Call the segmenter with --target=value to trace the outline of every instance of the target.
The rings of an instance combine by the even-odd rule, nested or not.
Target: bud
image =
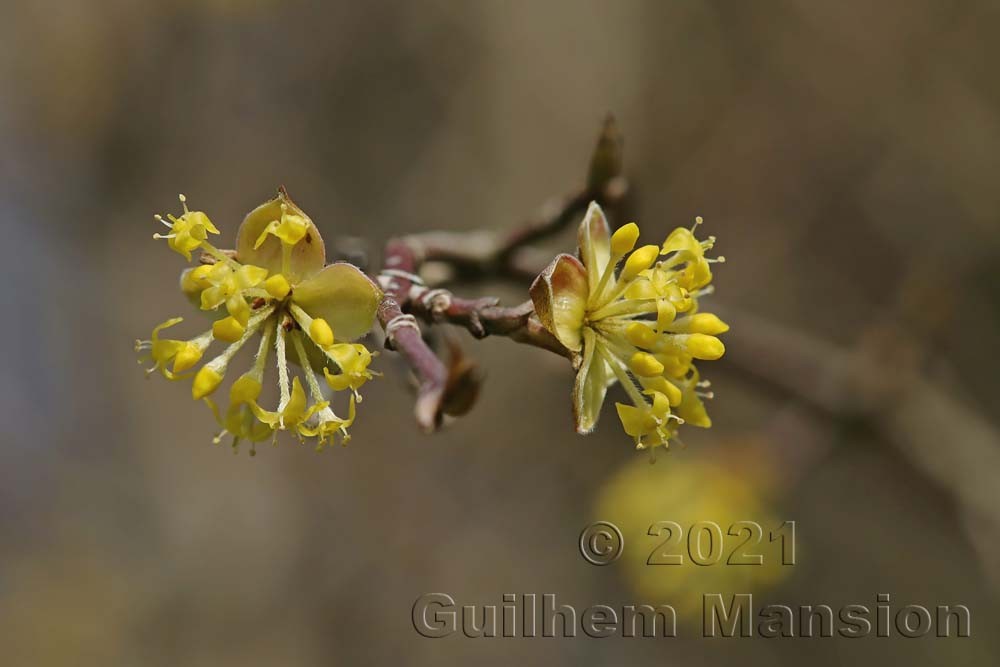
[[[216,339],[226,342],[233,343],[240,339],[245,331],[245,327],[233,316],[229,316],[214,323],[212,329],[213,335]]]
[[[633,279],[641,272],[649,268],[657,258],[659,254],[659,250],[658,246],[652,245],[648,245],[635,250],[627,259],[621,276],[622,280],[629,281]]]
[[[323,348],[333,345],[334,341],[334,334],[328,323],[323,318],[314,318],[310,324],[309,329],[309,336],[317,345]]]
[[[604,122],[602,130],[590,162],[587,183],[588,187],[595,190],[601,188],[610,181],[621,174],[623,163],[623,139],[613,115],[608,115]]]
[[[664,370],[664,366],[651,354],[644,352],[636,352],[629,361],[628,365],[630,370],[637,375],[641,377],[653,377],[661,375]]]
[[[194,379],[192,386],[192,396],[194,400],[199,400],[213,393],[221,383],[223,378],[222,374],[217,371],[210,366],[204,366],[199,370]]]
[[[613,256],[617,257],[621,257],[633,250],[638,239],[640,231],[638,226],[634,221],[623,226],[614,232],[611,238],[611,251]]]

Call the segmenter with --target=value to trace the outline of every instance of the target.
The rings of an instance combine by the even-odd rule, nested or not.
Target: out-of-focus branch
[[[468,282],[492,278],[521,280],[532,280],[551,257],[539,262],[539,250],[532,245],[562,232],[580,219],[592,201],[597,201],[603,208],[614,210],[624,202],[629,190],[628,182],[622,175],[622,138],[615,120],[609,116],[605,121],[590,163],[587,184],[573,193],[549,200],[533,215],[512,231],[500,233],[485,230],[470,232],[452,232],[434,231],[411,235],[400,239],[414,251],[420,265],[434,263],[445,266],[450,273],[445,282]]]
[[[980,551],[994,586],[1000,588],[1000,570],[993,566],[1000,556],[1000,510],[996,503],[994,471],[1000,468],[1000,434],[990,421],[960,398],[959,389],[921,369],[922,347],[893,321],[873,329],[855,349],[845,348],[743,312],[725,309],[726,318],[740,334],[727,349],[726,362],[765,386],[782,393],[792,400],[802,401],[828,417],[862,420],[885,438],[908,462],[957,499],[968,522],[975,522],[968,532]],[[816,457],[803,457],[807,463]]]

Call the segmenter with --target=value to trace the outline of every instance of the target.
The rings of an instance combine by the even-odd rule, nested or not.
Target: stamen
[[[611,257],[590,297],[588,301],[592,308],[598,308],[615,296],[604,299],[603,293],[614,274],[618,264],[623,257],[633,250],[638,239],[640,232],[637,223],[631,222],[615,231],[611,238]],[[614,289],[613,295],[619,294],[622,290]]]
[[[616,336],[610,336],[603,332],[598,332],[600,339],[604,346],[620,360],[631,359],[636,355],[645,353],[628,341],[621,339]]]
[[[295,303],[289,303],[289,309],[293,317],[301,329],[307,333],[316,346],[323,350],[333,345],[335,332],[331,329],[328,323],[323,318],[313,318]]]
[[[621,384],[632,401],[638,406],[648,406],[648,403],[634,383],[632,379],[624,370],[617,359],[606,349],[605,345],[599,342],[595,346],[595,353],[601,355],[612,369]]]
[[[594,290],[590,295],[588,301],[588,305],[592,308],[597,309],[607,301],[603,297],[603,293],[607,287],[610,280],[614,274],[621,257],[612,257],[602,273]],[[607,300],[608,302],[623,291],[617,280],[612,288],[612,294]]]
[[[200,369],[195,377],[192,389],[192,395],[195,400],[199,400],[213,393],[218,387],[222,380],[230,361],[257,331],[262,323],[274,312],[274,306],[256,313],[251,317],[243,334],[239,339],[228,346],[222,353]]]
[[[692,297],[698,298],[709,295],[714,293],[715,289],[715,285],[710,285],[691,293]]]
[[[600,308],[590,314],[591,321],[606,319],[611,317],[632,316],[636,316],[656,312],[656,299],[634,299],[614,302]]]

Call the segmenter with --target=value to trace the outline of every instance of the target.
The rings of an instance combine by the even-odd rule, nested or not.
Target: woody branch
[[[385,296],[378,310],[378,319],[386,335],[386,346],[400,353],[417,378],[416,421],[425,432],[433,432],[440,424],[448,398],[449,370],[423,338],[417,319],[431,325],[446,323],[464,328],[477,338],[495,335],[544,349],[569,358],[571,353],[537,320],[530,300],[513,307],[502,307],[496,297],[462,298],[441,287],[427,284],[420,274],[425,264],[431,262],[442,264],[452,273],[452,277],[467,282],[489,277],[524,278],[526,269],[519,252],[566,229],[582,215],[592,200],[609,209],[619,205],[627,192],[627,183],[621,175],[621,141],[615,121],[609,117],[605,122],[591,162],[587,185],[567,196],[550,201],[535,215],[510,233],[499,235],[488,232],[451,233],[431,232],[392,239],[386,244],[382,270],[378,276]]]

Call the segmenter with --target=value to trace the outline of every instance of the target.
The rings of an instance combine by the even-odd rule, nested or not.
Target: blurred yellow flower
[[[721,463],[687,457],[673,461],[671,466],[652,466],[640,458],[628,462],[604,484],[595,503],[594,518],[614,523],[621,530],[624,546],[618,563],[631,587],[643,598],[672,605],[679,615],[700,620],[704,594],[761,593],[786,577],[793,568],[782,564],[782,542],[769,540],[773,531],[778,531],[783,523],[765,496],[773,481],[765,468]],[[760,556],[760,564],[750,564],[751,555]],[[763,530],[757,543],[756,526]],[[729,447],[730,456],[736,447]]]
[[[640,228],[631,222],[611,234],[601,207],[592,202],[579,228],[579,258],[562,253],[535,279],[530,292],[539,321],[573,353],[577,374],[572,397],[577,432],[586,434],[594,429],[608,388],[619,381],[633,404],[616,403],[621,425],[639,449],[666,446],[677,437],[677,426],[686,421],[703,428],[712,425],[701,399],[712,397],[693,366],[693,360],[718,360],[726,350],[717,336],[729,327],[713,314],[697,312],[699,298],[711,292],[711,264],[725,259],[707,259],[704,252],[714,246],[714,237],[698,242],[692,230],[677,228],[661,246],[647,245],[636,248]]]
[[[191,376],[180,374],[195,367],[215,340],[228,344],[222,351],[193,374],[192,397],[207,402],[224,430],[215,438],[216,443],[229,433],[236,448],[242,439],[256,442],[275,437],[278,430],[288,430],[301,439],[314,439],[320,449],[338,433],[346,443],[360,395],[358,389],[376,374],[367,369],[373,355],[363,344],[349,342],[369,332],[382,294],[378,286],[356,267],[343,262],[326,266],[324,242],[312,220],[280,189],[278,196],[249,212],[238,230],[235,251],[222,251],[208,242],[208,235],[220,233],[205,213],[189,210],[182,194],[183,215],[155,218],[170,228],[170,233],[153,235],[190,261],[194,250],[201,250],[203,263],[182,273],[181,288],[203,311],[216,311],[225,306],[226,315],[215,321],[211,329],[188,340],[161,339],[160,332],[183,321],[174,317],[155,327],[150,340],[136,342],[136,351],[144,351],[154,364],[149,370],[172,380]],[[260,340],[252,367],[232,384],[228,409],[220,411],[210,397],[220,386],[235,355],[258,334]],[[266,361],[273,346],[275,352],[280,400],[275,410],[266,410],[257,403],[263,388]],[[333,412],[317,377],[324,376],[329,391],[352,390],[346,419]],[[302,379],[291,375],[289,361],[301,367]]]

